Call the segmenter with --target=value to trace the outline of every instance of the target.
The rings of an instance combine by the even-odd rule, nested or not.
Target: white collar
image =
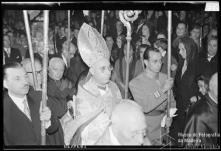
[[[166,51],[164,51],[161,53],[162,55],[163,58],[166,54]]]
[[[108,83],[105,88],[105,90],[103,90],[99,88],[98,89],[102,97],[105,93],[107,93],[109,89],[108,87]]]
[[[111,141],[113,145],[121,145],[117,139],[114,135],[112,129],[111,125],[109,128],[110,138]]]
[[[67,68],[67,61],[63,54],[63,52],[61,55],[64,62]]]
[[[9,91],[8,94],[10,96],[12,100],[23,113],[24,107],[23,101],[26,99],[27,101],[27,96],[26,95],[22,98],[17,97],[12,95],[12,93],[11,95]]]

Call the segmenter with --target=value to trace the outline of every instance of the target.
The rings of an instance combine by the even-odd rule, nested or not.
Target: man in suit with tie
[[[4,53],[3,51],[4,55],[4,60],[5,64],[9,63],[10,62],[19,62],[19,63],[22,61],[22,57],[19,50],[11,47],[11,43],[10,39],[8,35],[4,35],[3,40],[3,44],[4,50],[3,48]]]
[[[8,146],[9,145],[41,145],[41,121],[45,121],[44,129],[46,129],[46,133],[49,134],[53,133],[57,130],[58,126],[58,120],[52,115],[50,110],[47,106],[42,110],[41,96],[36,93],[29,91],[29,86],[27,78],[27,74],[26,72],[19,63],[9,63],[4,66],[4,78],[3,82],[4,86],[8,91],[4,94],[3,106],[4,104],[4,144]]]

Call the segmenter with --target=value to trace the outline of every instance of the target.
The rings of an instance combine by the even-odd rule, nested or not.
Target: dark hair
[[[179,24],[184,24],[187,29],[187,23],[183,21],[179,21],[177,24],[176,28],[177,28]]]
[[[149,60],[150,55],[149,57],[150,50],[151,51],[159,53],[161,52],[157,49],[153,47],[147,47],[145,51],[144,50],[143,59],[145,60]]]
[[[218,42],[218,40],[217,36],[212,36],[207,39],[207,44],[212,40],[217,40]]]
[[[195,29],[201,30],[201,25],[197,23],[193,24],[195,25],[192,25],[189,31],[191,31]]]
[[[167,51],[167,48],[168,44],[167,39],[161,38],[157,40],[156,40],[155,44],[159,47],[160,47],[164,50]]]
[[[201,80],[202,81],[207,85],[209,86],[209,82],[211,77],[208,75],[204,75],[206,74],[198,76],[196,80],[199,81]]]
[[[7,76],[6,73],[7,69],[12,68],[22,68],[22,65],[20,63],[16,62],[12,62],[8,63],[3,66],[3,70],[4,72],[3,73],[4,75],[3,76],[5,80]]]
[[[197,53],[197,46],[195,42],[193,41],[194,40],[188,37],[183,37],[179,39],[179,43],[183,43],[186,50],[186,56],[187,64],[189,64],[193,62],[196,57]]]

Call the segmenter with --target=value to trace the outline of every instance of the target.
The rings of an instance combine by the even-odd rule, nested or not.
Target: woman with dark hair
[[[155,33],[152,26],[147,21],[146,24],[145,22],[141,28],[140,33],[140,38],[142,39],[141,42],[142,44],[146,44],[150,46],[152,46],[154,39],[155,36],[154,35]]]
[[[177,112],[178,116],[174,118],[171,128],[170,132],[172,137],[176,139],[175,140],[176,142],[178,138],[178,133],[182,133],[184,128],[185,120],[186,116],[186,112],[189,106],[191,97],[196,95],[198,91],[196,80],[196,62],[198,57],[197,56],[197,47],[193,40],[191,38],[187,37],[184,37],[180,38],[178,46],[179,50],[179,57],[178,66],[175,78],[174,89],[175,96],[177,108]],[[177,144],[177,142],[173,143]]]

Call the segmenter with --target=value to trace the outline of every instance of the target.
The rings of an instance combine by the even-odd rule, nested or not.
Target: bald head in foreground
[[[149,140],[146,136],[146,126],[145,117],[142,111],[142,109],[136,102],[129,100],[124,100],[116,106],[112,113],[111,120],[111,124],[107,129],[103,136],[101,138],[96,144],[97,145],[150,145],[150,141]]]

